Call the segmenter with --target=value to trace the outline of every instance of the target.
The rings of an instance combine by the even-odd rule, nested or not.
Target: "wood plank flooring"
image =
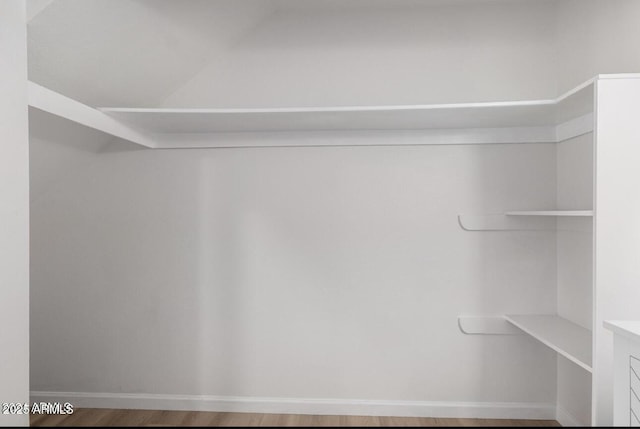
[[[449,419],[427,418],[351,416],[301,415],[203,412],[138,410],[106,409],[90,409],[78,409],[71,415],[31,415],[31,426],[105,426],[109,427],[120,426],[155,427],[172,426],[252,426],[256,427],[311,426],[319,427],[336,426],[407,427],[432,426],[460,426],[547,427],[555,427],[560,426],[556,421],[550,420]]]

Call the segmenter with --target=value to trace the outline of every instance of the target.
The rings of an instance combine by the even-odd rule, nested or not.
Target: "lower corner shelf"
[[[557,315],[505,315],[507,321],[542,343],[589,372],[592,372],[592,333],[587,329]]]

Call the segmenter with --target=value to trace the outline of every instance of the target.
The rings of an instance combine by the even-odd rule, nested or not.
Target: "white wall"
[[[558,309],[559,315],[588,329],[592,329],[593,300],[592,296],[593,234],[592,218],[567,218],[558,220]],[[594,137],[592,132],[557,144],[557,205],[558,209],[593,210],[593,201]]]
[[[26,85],[26,6],[23,0],[7,0],[0,2],[0,69],[2,73],[0,84],[0,223],[0,301],[0,403],[11,402],[25,403],[29,401],[29,187],[28,141]],[[0,415],[0,425],[28,425],[28,415]]]
[[[593,330],[593,220],[589,218],[558,218],[557,223],[557,286],[558,314],[563,317],[589,330]],[[557,144],[557,207],[561,209],[578,209],[591,210],[593,206],[593,178],[594,158],[593,132]],[[568,413],[574,421],[587,426],[591,425],[591,374],[563,357],[558,356],[557,376],[559,413]]]
[[[336,2],[283,2],[283,6],[240,37],[221,54],[210,56],[211,63],[164,101],[163,106],[191,107],[246,106],[308,106],[370,104],[399,104],[507,100],[555,97],[556,90],[555,3],[544,1],[389,2],[346,1]]]
[[[634,54],[639,37],[640,2],[631,0],[325,0],[321,2],[289,0],[184,0],[178,4],[170,0],[56,0],[38,13],[37,1],[29,27],[29,72],[32,80],[92,105],[151,106],[247,106],[418,103],[543,98],[552,97],[600,73],[640,71],[640,57]]]
[[[28,25],[29,57],[29,78],[46,87],[93,106],[148,106],[157,104],[208,63],[209,58],[223,54],[228,43],[251,27],[270,11],[270,0],[55,0],[49,4],[38,2],[31,5],[33,16]]]
[[[640,41],[640,2],[636,0],[563,0],[558,3],[558,70],[557,75],[559,91],[565,91],[590,78],[597,74],[640,72],[640,55],[638,55],[638,45]]]
[[[556,197],[554,145],[279,148],[223,150],[126,150],[124,146],[102,146],[93,135],[57,120],[41,118],[32,131],[33,335],[32,391],[52,391],[355,399],[552,404],[555,400],[555,354],[526,336],[464,336],[457,328],[458,314],[555,312],[556,245],[554,232],[469,233],[458,226],[457,213],[553,206]],[[43,168],[54,159],[57,168]]]
[[[396,6],[338,9],[281,8],[218,55],[210,57],[210,64],[163,101],[163,106],[226,106],[323,105],[427,103],[538,98],[550,98],[602,73],[640,72],[640,55],[635,55],[640,38],[640,3],[636,0],[562,0],[558,1],[524,1],[424,2],[421,6],[414,2],[400,2]]]

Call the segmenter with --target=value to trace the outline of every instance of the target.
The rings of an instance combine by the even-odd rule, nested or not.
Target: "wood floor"
[[[174,426],[259,426],[263,427],[300,426],[438,426],[459,426],[550,427],[561,426],[554,420],[507,420],[485,419],[453,419],[385,417],[335,416],[234,413],[164,411],[108,409],[78,409],[71,415],[31,415],[31,426],[132,426],[151,427]]]

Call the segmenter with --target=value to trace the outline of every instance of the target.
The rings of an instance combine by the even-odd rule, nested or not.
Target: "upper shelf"
[[[593,130],[594,78],[555,99],[446,104],[320,107],[179,109],[173,108],[125,108],[111,107],[95,109],[30,82],[30,106],[148,147],[168,148],[327,145],[427,144],[522,143],[555,143]],[[395,131],[391,135],[383,131]]]
[[[498,128],[540,126],[555,124],[556,113],[554,109],[555,103],[549,100],[532,101],[464,104],[336,107],[331,108],[251,109],[151,109],[105,108],[99,109],[115,117],[158,133],[199,133],[244,132],[302,131],[351,130],[413,130],[443,128]]]
[[[157,133],[218,133],[241,132],[306,131],[357,130],[411,130],[537,127],[553,125],[590,113],[593,107],[593,80],[555,99],[446,104],[362,106],[269,108],[209,108],[201,109],[151,108],[101,108],[100,110],[113,116]]]

